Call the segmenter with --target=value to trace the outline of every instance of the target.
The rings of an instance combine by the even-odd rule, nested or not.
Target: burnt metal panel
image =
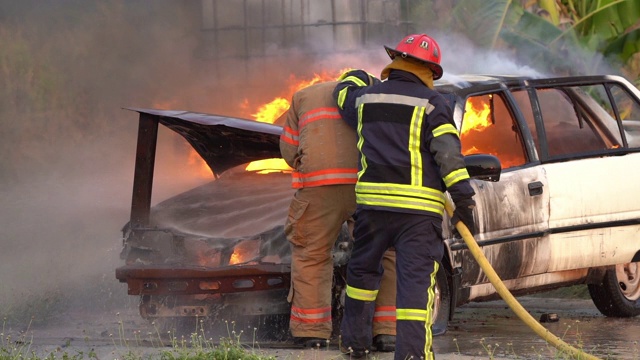
[[[126,265],[116,269],[116,278],[121,282],[128,283],[128,295],[176,295],[214,293],[228,293],[288,288],[290,284],[290,264],[259,264],[255,265],[220,267],[214,269],[210,268],[187,266],[176,267],[172,265]],[[204,282],[218,284],[214,287],[204,288],[200,285]],[[252,286],[246,286],[249,282]]]
[[[149,225],[149,220],[151,199],[156,150],[158,127],[158,116],[144,113],[140,113],[136,155],[134,180],[130,220],[133,227],[144,226]]]
[[[279,144],[279,138],[282,131],[281,126],[244,119],[215,115],[182,111],[177,111],[135,108],[128,108],[139,113],[155,116],[161,124],[176,132],[185,138],[205,161],[215,175],[219,175],[226,170],[242,164],[257,160],[280,157]]]

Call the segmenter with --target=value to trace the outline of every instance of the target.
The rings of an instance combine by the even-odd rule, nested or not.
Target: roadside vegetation
[[[175,336],[171,333],[161,334],[157,327],[154,332],[144,334],[139,331],[133,332],[133,338],[127,338],[123,322],[119,320],[118,334],[109,334],[113,347],[109,355],[115,358],[131,360],[153,359],[174,360],[275,360],[275,357],[260,354],[259,346],[254,340],[248,342],[244,340],[242,331],[236,333],[232,324],[227,323],[228,337],[217,339],[207,338],[203,327],[199,326],[188,338]],[[50,347],[34,346],[31,340],[29,327],[23,333],[16,335],[7,333],[4,324],[0,336],[0,360],[15,360],[20,359],[41,360],[50,360],[59,359],[68,360],[99,359],[105,356],[93,348],[86,350],[75,350],[68,344],[62,347]]]

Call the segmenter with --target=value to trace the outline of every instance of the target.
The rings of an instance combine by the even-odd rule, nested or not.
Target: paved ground
[[[99,359],[119,359],[131,354],[145,358],[150,357],[159,358],[163,351],[172,351],[170,347],[160,343],[159,338],[168,339],[158,329],[141,319],[134,306],[114,313],[104,314],[70,313],[46,326],[34,327],[25,332],[14,333],[12,342],[18,347],[27,344],[41,356],[52,353],[59,358],[64,354],[71,355],[84,354],[86,359],[91,352]],[[469,304],[456,310],[455,317],[445,335],[434,338],[434,349],[438,360],[497,359],[569,359],[547,344],[520,321],[501,300],[487,303]],[[621,359],[640,360],[640,318],[620,319],[607,318],[599,314],[590,300],[578,300],[526,297],[519,300],[536,319],[546,313],[555,313],[560,317],[558,322],[544,324],[547,329],[569,343],[603,359]],[[263,344],[245,340],[251,337],[242,334],[242,343],[245,348],[258,354],[269,355],[281,360],[304,360],[347,359],[332,345],[327,349],[314,350],[285,348],[280,344]],[[370,359],[384,360],[393,359],[393,353],[373,353]],[[3,329],[5,338],[15,329]],[[19,340],[20,336],[27,342]]]

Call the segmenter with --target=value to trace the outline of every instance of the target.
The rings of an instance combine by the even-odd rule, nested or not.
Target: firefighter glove
[[[464,225],[468,228],[472,235],[475,235],[477,232],[473,216],[473,210],[475,207],[475,201],[471,198],[460,200],[454,205],[456,205],[451,221],[454,227],[458,221],[462,221]]]

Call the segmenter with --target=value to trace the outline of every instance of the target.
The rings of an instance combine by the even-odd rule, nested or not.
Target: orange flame
[[[289,108],[290,102],[288,99],[291,99],[294,93],[302,89],[317,83],[325,81],[331,81],[337,79],[339,75],[346,71],[348,69],[343,69],[336,73],[324,71],[319,74],[315,73],[311,79],[305,80],[300,80],[292,75],[289,80],[289,87],[287,91],[270,102],[262,105],[258,108],[257,112],[251,115],[256,121],[268,123],[273,123]]]
[[[287,93],[280,96],[268,103],[261,105],[256,113],[251,115],[256,121],[268,123],[273,123],[283,114],[289,109],[290,101],[286,99],[291,99],[294,93],[308,86],[321,82],[335,80],[341,74],[347,70],[343,69],[337,74],[324,71],[320,74],[316,73],[310,80],[299,80],[293,76],[290,77],[290,84]],[[280,171],[290,171],[291,169],[283,159],[266,159],[252,162],[246,168],[247,171],[257,171],[262,174]]]
[[[287,87],[281,94],[268,103],[260,105],[255,113],[251,114],[251,117],[258,122],[273,123],[283,114],[287,111],[290,105],[290,100],[294,93],[301,89],[320,82],[336,80],[341,74],[351,69],[346,68],[335,72],[324,70],[320,73],[316,73],[309,79],[299,79],[292,75],[290,76]],[[265,159],[252,162],[245,168],[248,171],[256,171],[262,174],[277,171],[292,171],[283,159]],[[188,156],[188,163],[194,170],[196,176],[203,177],[212,177],[213,173],[209,167],[199,154],[192,147]],[[175,99],[171,100],[158,101],[154,104],[154,108],[165,109],[175,108],[179,102]],[[244,98],[240,108],[250,107],[249,100]]]
[[[259,122],[270,123],[274,123],[289,107],[289,101],[282,97],[278,97],[266,104],[260,106],[257,113],[251,115]]]
[[[513,136],[515,133],[511,118],[500,114],[499,109],[504,109],[503,101],[499,98],[494,100],[493,95],[485,95],[468,98],[466,103],[460,136],[462,147],[462,153],[466,155],[482,153],[496,156],[500,161],[503,169],[524,164],[525,162],[525,155],[522,149],[521,143]],[[497,105],[497,109],[490,106],[492,102]],[[498,142],[494,139],[502,139]],[[491,113],[497,111],[498,113]]]
[[[488,103],[483,103],[476,105],[471,101],[467,101],[465,108],[464,120],[461,133],[464,134],[468,133],[470,131],[480,131],[492,125],[491,124],[490,118],[491,110]]]
[[[460,134],[462,145],[462,152],[464,155],[475,154],[482,151],[476,147],[477,143],[473,145],[469,144],[465,146],[464,138],[474,132],[480,132],[492,125],[490,120],[491,110],[488,103],[480,101],[480,97],[476,98],[469,98],[466,103],[462,127]]]
[[[200,155],[192,147],[190,149],[187,162],[192,168],[197,169],[198,175],[203,178],[207,178],[212,176],[212,171],[208,165]]]
[[[246,262],[255,258],[259,255],[260,241],[258,240],[246,240],[239,243],[234,247],[234,251],[231,256],[229,260],[229,265],[232,265]]]

